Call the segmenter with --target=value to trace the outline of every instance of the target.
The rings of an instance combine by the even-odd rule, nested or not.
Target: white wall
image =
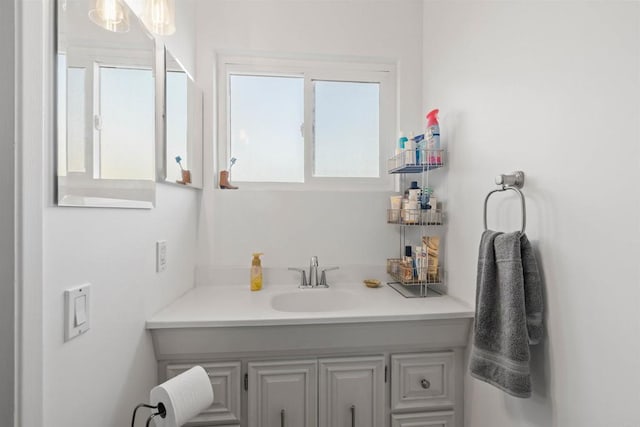
[[[6,1],[0,4],[0,57],[4,59],[0,64],[0,136],[0,159],[4,159],[0,172],[0,196],[3,201],[0,205],[0,420],[8,424],[12,422],[14,415],[14,389],[15,313],[14,307],[15,301],[15,220],[14,216],[15,202],[15,161],[16,157],[15,144],[15,55],[15,1]]]
[[[205,117],[215,117],[214,70],[214,55],[216,51],[251,51],[269,54],[293,55],[356,56],[398,61],[398,77],[399,127],[405,130],[419,130],[421,125],[421,50],[422,4],[418,1],[306,1],[302,2],[281,0],[255,1],[214,1],[200,0],[197,4],[197,35],[198,79],[205,92]],[[321,192],[225,190],[213,190],[210,184],[203,197],[202,230],[199,264],[203,266],[228,267],[249,267],[252,252],[265,251],[264,266],[271,267],[305,266],[311,255],[319,255],[321,265],[375,264],[384,265],[385,257],[397,255],[397,230],[385,224],[388,193],[376,192]],[[214,183],[212,147],[207,146],[205,152],[206,168],[205,183]],[[205,119],[205,142],[216,141],[214,122]],[[389,142],[388,155],[393,153],[393,140]]]
[[[532,350],[533,396],[526,401],[508,397],[490,386],[467,377],[465,422],[468,427],[512,427],[523,426],[566,427],[637,426],[640,418],[640,355],[639,194],[637,187],[640,178],[639,127],[640,105],[640,3],[618,1],[584,2],[472,2],[426,1],[424,11],[424,105],[443,108],[443,137],[448,138],[450,155],[449,188],[450,193],[448,273],[451,293],[473,304],[478,243],[482,227],[482,202],[496,174],[521,169],[528,175],[524,190],[527,197],[528,235],[536,246],[545,281],[547,340]],[[519,227],[519,209],[512,196],[509,200],[492,200],[489,213],[491,224],[504,230]]]
[[[26,207],[24,214],[30,224],[42,227],[42,246],[26,256],[35,261],[43,250],[41,282],[25,286],[26,295],[35,295],[32,300],[25,301],[25,306],[32,302],[34,311],[43,318],[34,317],[22,339],[34,342],[31,348],[41,351],[43,367],[42,422],[37,422],[38,406],[22,410],[33,421],[24,421],[24,425],[79,426],[104,426],[129,425],[132,407],[148,400],[148,392],[157,382],[156,363],[150,336],[145,330],[145,319],[193,286],[200,192],[159,183],[157,190],[157,207],[152,210],[131,210],[57,207],[52,205],[54,155],[50,112],[51,72],[48,26],[44,25],[44,35],[29,36],[23,48],[24,82],[41,82],[43,86],[25,84],[29,92],[22,95],[24,105],[23,128],[31,131],[23,135],[25,164],[39,165],[44,159],[45,168],[28,169],[28,182],[22,183],[29,191],[24,195]],[[64,344],[63,320],[64,290],[88,282],[92,284],[91,329],[84,335]],[[50,1],[29,1],[24,10],[25,29],[40,21],[48,24],[52,22]],[[168,270],[162,274],[155,273],[155,243],[158,239],[168,242]],[[38,360],[31,361],[33,355],[23,355],[35,368],[35,375],[39,373]],[[175,35],[180,38],[180,31],[191,31],[192,27],[182,26]],[[37,236],[26,238],[27,243],[38,242]],[[185,51],[183,56],[193,58],[193,52]],[[37,384],[36,378],[27,383]],[[193,41],[184,45],[193,47]]]
[[[128,424],[134,405],[147,401],[150,387],[156,384],[157,367],[150,336],[145,330],[145,321],[156,311],[189,289],[193,284],[195,258],[198,192],[167,185],[157,185],[157,207],[152,210],[93,209],[50,207],[45,210],[44,225],[45,234],[44,331],[45,365],[45,417],[48,425],[72,426],[89,425],[115,426]],[[86,334],[65,343],[63,324],[64,290],[87,282],[92,283],[91,304],[91,328]],[[168,267],[165,273],[155,273],[155,243],[158,239],[168,242]]]

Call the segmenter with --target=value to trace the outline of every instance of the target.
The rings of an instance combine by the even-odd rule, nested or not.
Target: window
[[[390,189],[391,181],[384,170],[384,158],[394,150],[395,77],[393,65],[349,62],[304,61],[248,57],[219,58],[219,134],[218,143],[219,170],[227,169],[231,158],[238,159],[231,172],[231,181],[242,184],[243,188],[287,188],[303,186],[307,188],[352,188]]]
[[[151,69],[99,66],[99,109],[100,125],[97,131],[98,149],[94,150],[95,164],[99,169],[94,172],[95,178],[106,179],[154,179],[154,158],[147,153],[153,153],[155,141],[154,79]]]
[[[229,80],[230,106],[230,140],[231,156],[241,160],[235,165],[233,180],[240,182],[304,182],[304,141],[302,133],[304,118],[304,102],[303,98],[304,82],[302,78],[243,75],[231,75]]]
[[[328,81],[314,81],[314,177],[358,177],[375,178],[380,176],[379,159],[379,83],[340,82]]]
[[[143,63],[151,59],[149,55],[139,55],[138,51],[131,51],[131,57],[111,54],[111,50],[97,49],[90,52],[83,49],[75,49],[72,54],[58,54],[58,109],[58,165],[57,175],[69,177],[68,182],[89,182],[101,180],[153,180],[155,175],[155,82],[151,66]]]

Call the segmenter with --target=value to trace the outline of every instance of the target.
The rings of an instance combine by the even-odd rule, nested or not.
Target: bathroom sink
[[[271,305],[274,310],[284,312],[324,312],[349,310],[357,305],[358,301],[357,297],[351,292],[330,289],[303,289],[273,296],[271,300]]]

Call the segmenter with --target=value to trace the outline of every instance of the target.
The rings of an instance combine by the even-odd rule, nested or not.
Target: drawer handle
[[[355,427],[355,405],[353,405],[350,407],[351,415],[351,426],[354,427]]]
[[[285,409],[282,409],[280,414],[281,416],[281,427],[285,427]]]
[[[422,388],[425,389],[429,389],[431,385],[429,381],[426,379],[422,379],[420,382]]]

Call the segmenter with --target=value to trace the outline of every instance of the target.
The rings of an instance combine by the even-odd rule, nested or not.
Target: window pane
[[[85,172],[85,155],[86,133],[86,114],[85,101],[86,97],[85,86],[85,74],[86,70],[83,68],[70,67],[66,70],[67,74],[67,121],[66,125],[67,135],[67,166],[68,172]]]
[[[188,146],[187,140],[188,136],[187,117],[188,102],[187,95],[188,80],[186,72],[177,72],[169,71],[166,75],[166,129],[167,159],[167,180],[172,181],[182,180],[181,169],[175,161],[176,155],[182,158],[182,166],[187,169],[190,169],[189,160],[187,156]]]
[[[100,67],[100,105],[101,125],[99,150],[100,178],[109,179],[154,179],[155,108],[154,95],[154,80],[151,70]]]
[[[314,81],[315,108],[314,145],[314,177],[379,177],[379,83],[373,83]]]
[[[230,75],[230,120],[231,156],[238,159],[232,170],[232,182],[304,182],[304,142],[302,134],[302,126],[304,119],[304,79],[295,77],[278,77]]]

